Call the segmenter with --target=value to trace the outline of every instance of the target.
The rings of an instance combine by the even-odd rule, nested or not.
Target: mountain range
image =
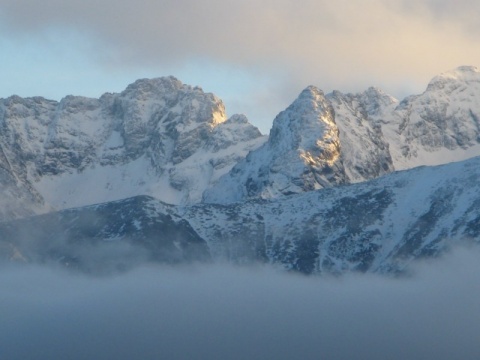
[[[438,255],[456,243],[478,241],[480,237],[480,193],[479,188],[480,156],[480,72],[476,67],[463,66],[435,77],[422,94],[407,97],[400,101],[373,86],[362,93],[346,94],[336,91],[326,94],[314,86],[307,87],[292,104],[275,118],[269,135],[265,136],[242,115],[227,117],[221,100],[197,87],[186,86],[173,77],[138,80],[119,94],[104,94],[98,99],[68,96],[58,102],[38,97],[25,99],[15,96],[0,101],[0,258],[22,261],[60,264],[89,272],[121,270],[146,261],[174,263],[189,261],[229,261],[237,263],[262,262],[305,273],[358,271],[389,272],[403,271],[411,260]]]

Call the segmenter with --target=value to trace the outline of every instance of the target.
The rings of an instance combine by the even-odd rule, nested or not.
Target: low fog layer
[[[97,278],[71,274],[62,270],[26,266],[2,267],[0,273],[0,359],[9,359],[295,359],[480,359],[478,336],[480,332],[480,252],[469,249],[460,249],[442,259],[418,265],[410,277],[392,278],[370,275],[349,275],[342,277],[304,277],[261,267],[242,268],[218,265],[178,267],[146,267],[117,276]]]

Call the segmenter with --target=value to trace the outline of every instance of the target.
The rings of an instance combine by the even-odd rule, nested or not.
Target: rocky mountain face
[[[3,171],[2,188],[11,193],[22,192],[24,198],[31,198],[40,205],[43,201],[59,209],[118,199],[141,194],[148,194],[171,203],[193,203],[199,201],[204,190],[250,151],[265,141],[258,130],[241,115],[226,118],[223,103],[212,94],[205,93],[199,88],[185,85],[173,77],[148,80],[140,80],[130,85],[121,94],[105,94],[99,99],[68,96],[59,102],[38,98],[23,99],[16,96],[0,101],[0,167]]]
[[[327,99],[330,101],[335,112],[335,121],[339,129],[339,135],[341,147],[341,161],[345,168],[348,183],[360,182],[387,174],[395,170],[390,151],[389,140],[384,136],[380,121],[376,121],[379,116],[383,116],[384,111],[398,103],[394,98],[384,93],[380,90],[372,87],[360,94],[342,94],[339,90],[327,95]]]
[[[96,271],[112,271],[137,265],[141,259],[166,263],[181,261],[226,261],[241,264],[260,262],[303,273],[341,273],[349,271],[393,273],[405,271],[413,260],[440,255],[456,244],[477,244],[480,237],[480,156],[469,160],[435,167],[423,167],[390,174],[372,181],[330,188],[272,200],[255,200],[232,204],[199,204],[188,206],[168,205],[154,198],[142,196],[95,206],[73,209],[0,225],[0,248],[4,250],[0,257],[20,260],[65,263],[87,272],[96,264]],[[138,251],[129,251],[130,246]]]
[[[15,175],[15,171],[11,167],[3,152],[1,152],[0,155],[2,164],[0,167],[0,196],[1,200],[0,207],[0,220],[9,219],[20,218],[44,212],[49,210],[49,207],[46,205],[41,196],[25,178],[20,178]]]
[[[342,184],[346,182],[345,169],[340,161],[340,149],[339,130],[334,120],[334,111],[322,92],[314,87],[309,87],[303,91],[295,102],[277,116],[273,123],[268,141],[260,148],[252,152],[221,179],[217,186],[205,192],[204,201],[217,203],[238,201],[248,198],[270,198],[318,189],[330,185]]]
[[[442,74],[432,79],[423,94],[408,97],[400,102],[378,89],[372,88],[363,93],[345,95],[336,91],[326,97],[332,102],[336,115],[335,120],[340,129],[341,144],[347,147],[344,152],[346,161],[356,160],[354,154],[376,154],[376,160],[371,162],[388,169],[402,170],[424,165],[438,165],[444,163],[463,160],[480,154],[480,124],[478,120],[480,113],[480,71],[474,67],[464,66]],[[365,176],[352,176],[363,181]],[[350,156],[348,149],[355,143]],[[371,139],[370,143],[364,139]],[[366,147],[370,151],[363,151]]]
[[[153,262],[171,264],[196,261],[211,262],[211,257],[206,242],[193,230],[187,221],[175,216],[153,212],[150,198],[140,196],[120,201],[61,211],[0,224],[0,260],[61,266],[95,275],[125,271],[133,267]]]
[[[384,132],[394,140],[391,141],[392,155],[396,168],[401,169],[410,168],[414,165],[435,165],[447,162],[461,160],[480,154],[479,140],[480,117],[480,104],[478,100],[480,96],[480,73],[477,68],[465,66],[438,76],[431,81],[423,94],[406,98],[397,106],[395,115],[396,121],[392,121],[389,126],[384,126]],[[396,138],[391,134],[399,134]]]
[[[439,254],[454,243],[480,240],[479,160],[480,150],[480,72],[475,67],[461,67],[433,78],[424,93],[399,101],[375,88],[356,94],[346,94],[336,91],[326,95],[316,87],[307,87],[291,105],[276,117],[268,137],[264,136],[241,114],[227,118],[222,102],[213,95],[184,84],[172,77],[137,81],[118,94],[106,94],[96,99],[69,96],[57,102],[38,97],[25,99],[15,96],[0,101],[0,258],[37,262],[52,262],[75,267],[84,271],[113,271],[146,261],[167,262],[223,260],[241,263],[258,261],[305,273],[340,272],[351,270],[381,272],[401,271],[412,259]]]
[[[436,167],[422,167],[406,171],[393,173],[369,182],[325,189],[270,201],[253,201],[228,205],[196,205],[184,210],[183,216],[187,218],[199,235],[211,241],[216,256],[242,262],[255,258],[287,268],[307,273],[316,272],[342,272],[352,270],[378,272],[402,271],[412,259],[435,256],[459,242],[480,242],[480,201],[479,196],[480,157],[465,161]]]
[[[325,95],[315,87],[306,88],[289,108],[278,115],[273,124],[268,142],[260,148],[252,152],[211,188],[204,192],[204,201],[214,203],[229,203],[256,198],[271,198],[345,184],[370,180],[397,170],[408,169],[423,165],[434,165],[463,160],[480,154],[480,72],[475,67],[461,67],[436,77],[432,80],[423,94],[409,97],[400,102],[375,87],[358,94],[344,94],[338,91]]]
[[[243,115],[235,115],[227,120],[222,102],[212,94],[205,93],[199,88],[185,85],[173,77],[136,81],[120,94],[105,94],[99,99],[68,96],[59,102],[38,98],[23,99],[16,96],[0,101],[0,162],[2,189],[5,199],[24,199],[20,202],[4,200],[0,210],[4,219],[28,214],[31,207],[35,213],[50,208],[60,209],[119,199],[137,195],[149,195],[171,204],[228,203],[257,198],[273,198],[345,184],[367,181],[397,170],[462,160],[480,154],[480,105],[476,100],[480,95],[480,73],[474,67],[461,67],[433,78],[423,94],[409,97],[400,102],[375,87],[358,94],[344,94],[338,91],[326,95],[314,86],[307,87],[294,102],[277,116],[267,140]]]
[[[25,161],[18,161],[15,155],[21,152],[17,143],[10,144],[0,141],[0,220],[7,219],[20,218],[49,210],[42,197],[35,189],[27,178],[25,168]],[[10,135],[8,129],[3,123],[0,134]],[[3,140],[5,137],[0,136]]]

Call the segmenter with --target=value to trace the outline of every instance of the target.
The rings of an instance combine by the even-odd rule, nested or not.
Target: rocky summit
[[[1,177],[2,187],[13,193],[22,193],[27,209],[32,198],[36,204],[47,204],[57,209],[61,209],[120,199],[135,195],[148,194],[170,203],[181,204],[200,202],[203,191],[231,168],[251,150],[262,144],[266,139],[241,114],[226,118],[223,103],[212,94],[204,93],[200,88],[185,85],[173,77],[148,80],[138,80],[120,94],[105,94],[99,99],[68,96],[58,102],[37,98],[22,99],[16,96],[0,101],[0,167],[6,173]],[[15,215],[12,209],[7,212]]]
[[[288,109],[280,113],[274,121],[268,142],[251,153],[210,189],[205,192],[204,201],[226,203],[259,197],[270,198],[350,183],[367,181],[397,170],[403,170],[425,165],[436,165],[463,160],[480,154],[480,72],[475,67],[462,67],[442,74],[432,80],[423,94],[409,97],[400,101],[373,87],[362,93],[346,94],[336,91],[326,95],[315,87],[307,87]],[[227,189],[236,189],[227,195]]]
[[[15,96],[0,101],[0,258],[14,261],[51,262],[70,266],[87,272],[123,269],[143,261],[177,262],[200,261],[263,262],[306,273],[357,271],[388,272],[403,271],[411,260],[440,254],[454,244],[479,241],[480,202],[478,190],[480,145],[480,73],[477,68],[465,66],[436,76],[422,93],[399,101],[374,86],[361,93],[345,94],[337,90],[327,95],[315,86],[306,87],[292,104],[275,118],[269,136],[264,136],[242,115],[227,117],[221,100],[197,87],[186,85],[172,77],[138,80],[119,94],[105,94],[98,99],[68,96],[58,102],[38,97],[25,99]]]

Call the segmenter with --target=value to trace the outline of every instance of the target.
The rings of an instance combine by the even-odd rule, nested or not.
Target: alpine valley
[[[106,93],[98,99],[68,96],[58,102],[38,97],[0,99],[0,258],[6,261],[54,264],[93,274],[125,270],[146,262],[170,263],[226,261],[240,264],[261,262],[304,273],[342,273],[348,271],[395,273],[404,271],[414,259],[438,256],[456,244],[480,242],[480,72],[476,67],[464,66],[435,77],[422,94],[410,96],[400,101],[374,87],[358,94],[345,94],[338,91],[326,94],[314,86],[307,87],[292,104],[275,118],[269,135],[265,136],[241,114],[227,118],[222,100],[198,87],[189,86],[172,77],[138,80],[119,94]]]

